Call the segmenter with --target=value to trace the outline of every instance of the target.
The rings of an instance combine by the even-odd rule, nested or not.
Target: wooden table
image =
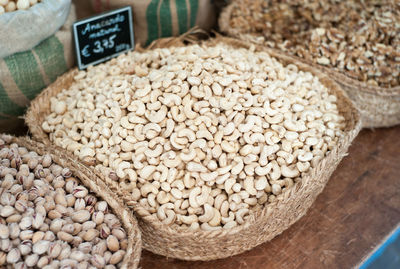
[[[356,265],[378,245],[400,222],[400,126],[393,128],[370,130],[363,130],[353,143],[346,158],[344,158],[325,188],[307,214],[290,228],[274,239],[240,255],[225,259],[208,262],[187,262],[165,258],[143,250],[141,265],[142,269],[180,269],[186,268],[197,269],[216,268],[221,269],[236,268],[349,268]]]

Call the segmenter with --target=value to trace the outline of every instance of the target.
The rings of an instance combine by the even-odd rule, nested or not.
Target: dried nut
[[[62,249],[58,257],[59,260],[61,260],[65,259],[69,257],[71,252],[71,247],[70,249],[69,245],[64,245],[63,244]]]
[[[5,224],[0,224],[0,237],[1,239],[5,239],[9,237],[9,230],[8,226],[4,225]]]
[[[24,240],[26,241],[22,241],[18,246],[19,251],[20,249],[21,255],[23,255],[24,256],[30,253],[31,253],[32,249],[32,242],[29,240]]]
[[[99,231],[95,229],[90,229],[85,232],[85,233],[82,237],[84,240],[89,242],[93,240],[94,238],[99,236]]]
[[[70,254],[70,258],[79,262],[84,260],[85,258],[85,254],[83,252],[79,251],[72,251],[71,256]]]
[[[98,212],[94,212],[92,215],[92,219],[97,225],[101,224],[104,220],[104,213],[101,211],[96,211]]]
[[[109,262],[111,263],[109,264],[117,264],[122,260],[125,255],[125,251],[123,250],[119,250],[115,252],[112,256]]]
[[[79,186],[75,188],[74,187],[72,194],[77,198],[82,198],[86,197],[87,193],[88,195],[88,191],[85,187]]]
[[[107,249],[107,245],[105,241],[103,241],[105,240],[101,241],[93,247],[92,252],[91,250],[92,254],[98,254],[103,255]]]
[[[35,232],[32,237],[32,243],[34,244],[39,241],[43,239],[45,234],[44,232],[40,231],[36,232]]]
[[[17,263],[21,258],[21,254],[19,250],[15,248],[12,249],[8,252],[7,257],[6,259],[7,263],[12,264]]]
[[[83,223],[90,219],[91,216],[90,215],[89,211],[85,210],[81,210],[74,212],[71,217],[74,222]]]
[[[57,233],[57,238],[58,238],[63,241],[68,242],[72,242],[73,238],[73,236],[71,234],[61,231]]]
[[[109,227],[105,224],[102,224],[100,230],[100,237],[104,239],[105,239],[110,235],[111,231]]]
[[[39,258],[38,254],[32,254],[30,255],[25,258],[25,262],[27,266],[32,267],[34,267],[37,263],[39,259]]]
[[[112,230],[112,235],[114,235],[118,240],[122,240],[126,238],[126,232],[121,228],[116,228]]]
[[[90,253],[92,249],[93,246],[92,243],[88,242],[83,242],[85,243],[81,243],[78,247],[79,250],[86,254]]]
[[[19,238],[22,240],[31,240],[33,236],[33,231],[31,230],[24,230],[20,232]]]
[[[60,244],[56,242],[54,242],[50,244],[48,249],[47,252],[50,258],[57,258],[60,254],[62,250],[62,248]]]
[[[14,207],[13,207],[9,205],[6,205],[2,207],[0,211],[0,216],[3,217],[7,218],[8,217],[14,214],[15,210]]]
[[[43,256],[41,257],[40,257],[36,265],[38,268],[42,268],[49,264],[50,262],[49,258],[47,256]]]
[[[49,241],[41,240],[33,245],[32,249],[33,253],[40,255],[48,251],[48,250],[50,243]]]
[[[97,268],[103,268],[105,264],[104,258],[99,255],[100,254],[95,254],[95,256],[94,254],[90,260],[92,265],[96,267]]]
[[[106,239],[108,249],[113,252],[117,251],[118,250],[120,246],[119,245],[118,239],[115,236],[111,235],[109,237],[108,235],[107,241]]]

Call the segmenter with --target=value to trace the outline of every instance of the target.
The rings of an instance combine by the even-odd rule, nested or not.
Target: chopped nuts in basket
[[[400,2],[395,0],[369,1],[350,0],[346,1],[326,0],[297,1],[257,0],[239,0],[233,2],[229,24],[233,31],[243,34],[248,34],[262,38],[270,46],[300,57],[317,64],[328,67],[345,74],[354,79],[383,87],[394,87],[400,85]]]

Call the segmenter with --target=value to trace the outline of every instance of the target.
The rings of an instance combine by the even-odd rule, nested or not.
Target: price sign
[[[132,49],[134,46],[134,42],[132,18],[132,10],[130,6],[128,6],[79,21],[73,24],[73,28],[77,60],[79,69],[85,69],[90,65],[94,65],[108,60],[120,54]]]

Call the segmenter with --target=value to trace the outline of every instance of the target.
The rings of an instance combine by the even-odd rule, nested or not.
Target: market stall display
[[[219,37],[197,45],[175,48],[163,44],[164,48],[146,52],[133,52],[84,71],[73,70],[59,79],[34,100],[26,116],[26,121],[34,137],[48,144],[54,143],[78,156],[83,162],[102,173],[103,179],[138,214],[145,248],[158,254],[189,260],[207,260],[221,258],[240,253],[272,238],[287,228],[304,214],[320,192],[361,127],[357,111],[335,83],[318,71],[292,58],[259,46],[254,46],[232,39]],[[264,91],[265,86],[273,87],[274,91]]]
[[[321,69],[335,79],[343,87],[362,113],[364,127],[378,127],[389,126],[400,123],[400,7],[398,2],[393,0],[379,1],[345,1],[339,2],[331,0],[317,1],[259,1],[238,0],[232,2],[223,12],[219,19],[219,25],[221,30],[229,35],[263,44],[297,57],[314,66]]]
[[[121,206],[118,198],[108,190],[101,181],[90,173],[86,172],[83,166],[59,152],[27,139],[23,138],[17,138],[6,135],[0,135],[0,181],[1,185],[0,208],[0,235],[1,239],[0,266],[7,268],[19,268],[34,267],[45,268],[64,267],[87,268],[91,266],[98,268],[136,268],[140,259],[141,245],[140,233],[137,227],[137,222],[129,212]]]

